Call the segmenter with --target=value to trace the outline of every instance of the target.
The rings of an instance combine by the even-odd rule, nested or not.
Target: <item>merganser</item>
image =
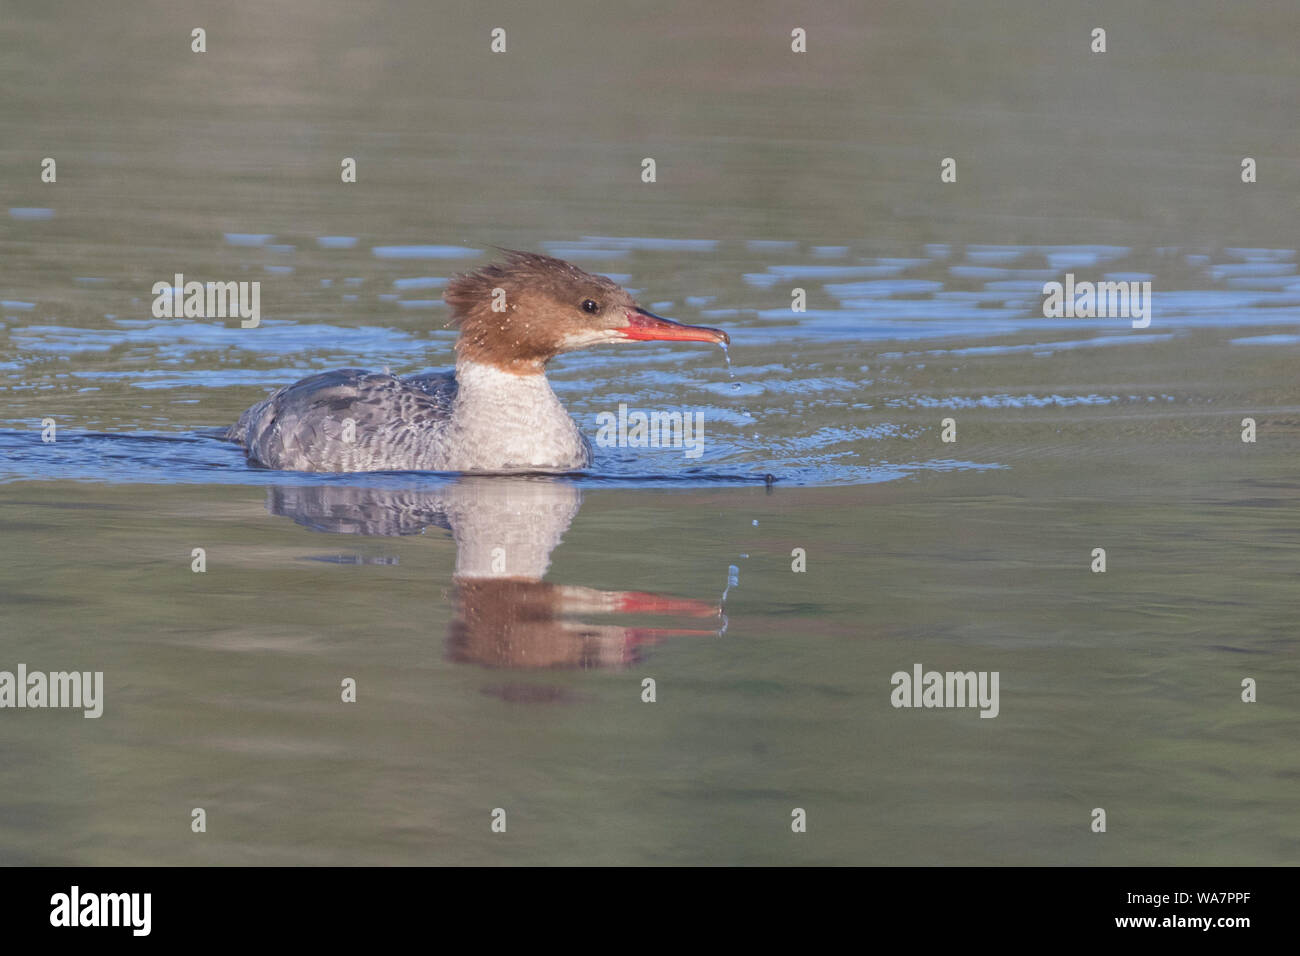
[[[442,296],[452,310],[451,325],[459,328],[454,371],[427,373],[400,378],[385,372],[344,369],[317,374],[285,387],[245,411],[224,437],[243,445],[251,462],[274,469],[323,472],[410,470],[473,472],[574,471],[590,465],[592,447],[554,394],[544,374],[547,363],[558,354],[606,343],[655,340],[729,343],[728,334],[718,329],[685,325],[647,312],[618,284],[546,255],[505,250],[505,262],[453,277]]]

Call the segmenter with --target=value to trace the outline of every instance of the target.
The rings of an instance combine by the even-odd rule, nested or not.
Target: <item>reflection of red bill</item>
[[[617,611],[621,613],[676,614],[694,617],[717,617],[721,610],[719,605],[691,599],[677,598],[645,592],[628,591],[619,593]]]

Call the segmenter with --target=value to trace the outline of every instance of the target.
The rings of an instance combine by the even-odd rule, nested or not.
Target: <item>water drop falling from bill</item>
[[[729,347],[727,343],[719,343],[719,346],[723,352],[729,375],[732,380],[732,391],[740,391],[741,387],[740,383],[735,381],[736,376],[729,352]],[[752,413],[746,408],[742,408],[741,411],[746,417],[753,418]]]
[[[729,592],[732,587],[738,587],[738,582],[739,570],[737,566],[733,565],[729,565],[727,586],[720,601],[725,604]]]

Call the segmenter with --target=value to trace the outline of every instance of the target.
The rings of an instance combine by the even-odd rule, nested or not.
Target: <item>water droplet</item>
[[[732,587],[738,587],[738,582],[739,570],[737,566],[733,565],[729,565],[727,586],[721,598],[721,602],[725,603],[729,592]]]

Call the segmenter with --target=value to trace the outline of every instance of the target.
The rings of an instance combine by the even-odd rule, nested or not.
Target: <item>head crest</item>
[[[504,255],[504,262],[494,262],[471,272],[454,275],[444,290],[443,297],[453,311],[449,326],[458,327],[475,311],[491,308],[495,288],[504,289],[508,299],[516,290],[529,289],[541,294],[559,294],[565,289],[593,284],[612,291],[617,289],[616,284],[602,277],[594,276],[563,260],[542,254],[495,247]]]

